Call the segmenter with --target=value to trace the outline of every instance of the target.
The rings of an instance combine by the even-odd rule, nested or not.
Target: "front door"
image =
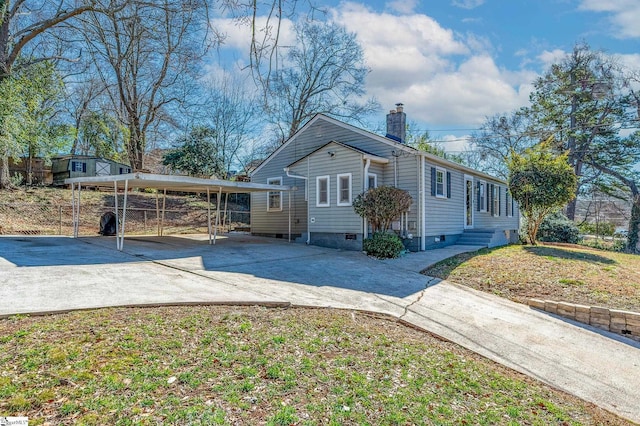
[[[464,197],[465,209],[464,228],[467,229],[473,228],[474,217],[473,200],[473,177],[465,175],[464,182]]]

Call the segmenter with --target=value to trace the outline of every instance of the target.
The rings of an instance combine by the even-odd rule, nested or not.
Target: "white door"
[[[102,162],[96,162],[96,176],[102,176],[109,175],[111,174],[110,169],[110,163]]]
[[[474,218],[474,204],[473,177],[465,175],[464,182],[464,203],[465,203],[464,207],[465,209],[464,228],[467,229],[473,228]]]

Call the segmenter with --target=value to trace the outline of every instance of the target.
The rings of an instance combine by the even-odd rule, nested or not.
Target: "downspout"
[[[309,191],[308,184],[308,177],[303,176],[299,175],[295,175],[290,173],[290,170],[287,166],[284,170],[286,174],[286,176],[292,178],[297,179],[301,179],[305,180],[305,184],[306,186],[305,190],[308,198]],[[310,238],[309,223],[308,225],[309,219],[309,201],[307,198],[307,235],[308,233],[306,244],[310,244]],[[289,191],[289,198],[291,197],[291,193]]]
[[[420,194],[420,217],[421,239],[421,251],[426,251],[426,208],[425,203],[426,199],[425,194],[425,175],[426,165],[425,156],[421,154],[421,178],[420,178],[422,190]]]
[[[366,157],[365,158],[365,165],[363,171],[363,192],[366,192],[368,188],[368,176],[369,170],[371,163],[371,159]],[[363,239],[367,238],[368,236],[368,229],[366,218],[363,217]]]

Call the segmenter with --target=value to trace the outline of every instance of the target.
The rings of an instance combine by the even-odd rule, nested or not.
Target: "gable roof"
[[[321,120],[361,135],[392,147],[396,150],[399,150],[424,157],[432,162],[438,163],[443,166],[460,170],[464,172],[471,173],[499,182],[506,183],[505,181],[477,170],[414,148],[407,145],[379,135],[372,132],[355,126],[338,120],[323,114],[317,114],[310,120],[291,137],[287,140],[264,160],[258,167],[251,172],[251,176],[256,173],[275,156],[296,139],[315,123]]]
[[[332,140],[297,160],[290,164],[286,168],[291,167],[307,158],[331,144],[340,146],[350,150],[354,151],[363,155],[367,157],[376,162],[383,163],[385,164],[389,162],[389,159],[375,155],[366,151],[352,146],[347,144]]]

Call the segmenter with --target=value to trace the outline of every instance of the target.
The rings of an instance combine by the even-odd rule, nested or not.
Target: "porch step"
[[[503,231],[488,229],[466,229],[456,242],[459,245],[475,245],[487,247],[493,247],[506,244],[507,242]]]

